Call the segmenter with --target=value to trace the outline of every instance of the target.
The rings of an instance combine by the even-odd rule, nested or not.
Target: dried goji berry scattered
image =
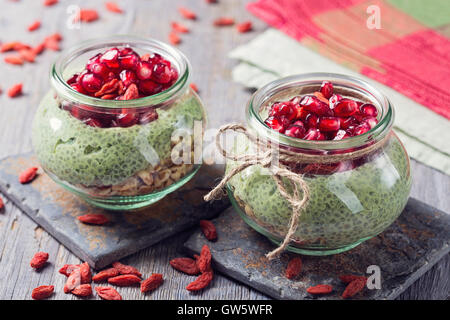
[[[186,288],[189,291],[198,291],[203,289],[207,287],[211,282],[213,278],[213,274],[212,269],[208,271],[203,273],[194,281],[189,284]]]
[[[74,269],[67,279],[67,280],[63,289],[64,293],[70,293],[70,292],[81,284],[81,276],[80,269],[78,268],[76,269]]]
[[[124,274],[126,275],[121,275],[114,277],[112,277],[107,280],[109,282],[108,283],[119,286],[130,286],[141,283],[141,279],[137,276],[133,274]]]
[[[95,287],[95,289],[97,293],[102,299],[107,300],[122,300],[122,298],[120,294],[113,288],[111,287]]]
[[[88,23],[98,20],[99,16],[97,11],[93,9],[81,9],[78,16],[76,18],[75,16],[75,21],[89,22]]]
[[[342,294],[342,298],[344,298],[344,299],[352,297],[363,290],[366,284],[366,279],[361,277],[359,278],[354,280],[349,283]]]
[[[211,268],[211,260],[212,258],[210,250],[208,246],[206,245],[205,244],[202,248],[199,259],[197,260],[197,264],[199,269],[202,273],[210,270]]]
[[[194,83],[190,83],[190,85],[191,89],[195,91],[197,93],[199,93],[199,90],[196,84]]]
[[[214,21],[214,26],[219,26],[217,27],[226,26],[230,26],[234,24],[235,22],[233,18],[227,17],[222,17],[215,20]]]
[[[0,209],[1,211],[4,207],[4,203],[1,197],[0,198]]]
[[[245,33],[251,31],[253,28],[252,22],[248,21],[246,22],[240,23],[236,25],[236,29],[241,33]]]
[[[15,42],[13,49],[13,50],[18,51],[24,49],[31,49],[31,46],[28,45],[21,42]]]
[[[58,3],[58,0],[44,0],[44,6],[50,6],[54,5]]]
[[[174,45],[179,45],[177,44],[181,43],[181,39],[176,32],[170,32],[169,35],[169,42]]]
[[[9,64],[16,65],[23,65],[24,61],[21,56],[17,55],[9,55],[4,58],[4,61]]]
[[[19,51],[19,56],[24,60],[28,62],[34,63],[36,55],[32,49],[23,49]]]
[[[137,99],[139,96],[139,91],[136,85],[137,84],[132,83],[127,89],[125,92],[125,94],[123,96],[123,100],[128,100]]]
[[[142,61],[149,61],[151,56],[149,53],[147,53],[145,54],[140,57]]]
[[[71,293],[77,296],[82,297],[87,297],[92,295],[92,288],[90,284],[81,284],[72,290]]]
[[[154,290],[160,286],[161,286],[164,280],[162,274],[152,274],[149,278],[143,281],[142,280],[141,286],[140,288],[142,293],[143,293]]]
[[[92,280],[97,283],[100,282],[104,281],[108,279],[119,275],[120,274],[118,270],[114,268],[111,268],[101,271],[92,277]]]
[[[204,235],[208,240],[213,241],[217,239],[217,232],[215,227],[213,223],[207,220],[200,220],[200,227]]]
[[[64,266],[59,269],[59,273],[60,273],[68,277],[74,270],[79,268],[81,266],[79,265],[69,264],[65,264]]]
[[[103,85],[101,89],[94,94],[95,97],[99,97],[104,95],[107,94],[117,91],[119,87],[119,80],[115,78],[107,82]]]
[[[173,259],[169,262],[172,267],[177,270],[190,275],[197,275],[200,273],[200,269],[198,267],[196,260],[189,258],[177,258]]]
[[[326,294],[330,293],[333,289],[334,288],[330,285],[319,284],[319,285],[314,286],[307,288],[307,292],[311,294],[317,295],[322,294]]]
[[[190,30],[185,26],[177,22],[172,22],[171,25],[173,31],[181,33],[189,33]]]
[[[81,222],[86,224],[103,225],[109,222],[109,220],[105,215],[101,214],[87,214],[83,215],[76,218]]]
[[[114,268],[118,270],[120,274],[133,274],[139,277],[142,277],[142,274],[135,268],[131,266],[122,264],[123,263],[117,262],[115,262],[112,264]]]
[[[197,18],[195,13],[192,11],[184,7],[179,7],[178,10],[183,17],[187,19],[195,20]]]
[[[6,52],[14,50],[14,48],[17,43],[18,42],[6,42],[8,43],[3,43],[0,47],[0,52]]]
[[[10,88],[9,88],[7,93],[9,97],[13,98],[21,95],[22,94],[23,84],[21,83],[19,83],[14,85]]]
[[[80,272],[80,278],[81,284],[90,283],[91,281],[92,275],[90,267],[88,263],[86,262],[82,263],[79,268]]]
[[[42,43],[36,46],[31,49],[35,55],[39,55],[40,54],[45,50],[46,46],[44,42],[42,42]]]
[[[301,271],[302,267],[302,261],[299,256],[294,258],[292,258],[289,262],[285,272],[287,278],[289,279],[293,279],[299,275]]]
[[[19,182],[23,184],[31,182],[36,176],[37,174],[38,168],[36,167],[31,167],[23,171],[19,176]]]
[[[119,7],[117,3],[113,2],[106,2],[105,5],[107,10],[116,13],[123,13],[123,10]]]
[[[49,257],[49,254],[45,252],[37,252],[33,257],[31,260],[30,265],[33,268],[38,269],[43,267],[46,263]]]
[[[367,281],[367,278],[365,276],[351,275],[342,275],[338,278],[344,283],[349,283],[355,280],[362,278],[366,281]]]
[[[326,98],[325,97],[321,92],[317,91],[312,94],[315,96],[321,101],[327,104],[328,106],[329,104],[329,100]]]
[[[44,299],[49,297],[53,294],[54,290],[54,286],[50,285],[44,285],[33,289],[31,297],[35,300],[39,300]]]
[[[27,29],[31,32],[36,30],[40,28],[41,24],[42,23],[38,20],[35,21],[31,24],[29,25]]]

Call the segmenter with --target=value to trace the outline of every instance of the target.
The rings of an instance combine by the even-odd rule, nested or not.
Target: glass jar
[[[33,123],[33,146],[42,167],[51,178],[68,190],[94,205],[111,210],[130,210],[147,206],[159,200],[169,193],[179,188],[191,179],[201,166],[201,157],[193,158],[195,141],[202,139],[206,118],[205,110],[201,100],[189,86],[191,69],[187,58],[177,49],[159,41],[126,36],[115,36],[86,42],[62,54],[51,68],[51,78],[52,90],[42,99]],[[178,79],[173,85],[158,94],[131,100],[104,100],[79,93],[66,83],[73,74],[81,71],[91,57],[112,47],[130,47],[140,55],[148,53],[156,53],[168,60],[178,73]],[[118,116],[131,115],[137,120],[126,126],[115,125]],[[93,126],[90,119],[97,121],[98,125]]]
[[[343,155],[356,150],[362,150],[377,143],[378,146],[359,158],[324,164],[316,163],[283,163],[288,169],[301,175],[309,187],[310,198],[300,217],[298,226],[288,248],[293,252],[310,255],[325,255],[339,253],[350,249],[382,232],[399,216],[406,204],[411,186],[411,179],[409,158],[402,144],[393,131],[394,111],[390,102],[382,93],[367,83],[355,78],[343,75],[324,73],[313,73],[284,78],[268,84],[257,91],[249,101],[246,111],[247,129],[254,135],[301,155],[320,155],[325,157],[339,154]],[[378,124],[369,131],[360,135],[336,141],[314,141],[298,139],[281,134],[268,127],[264,122],[267,117],[269,107],[276,101],[286,101],[297,95],[311,94],[319,90],[323,80],[330,81],[334,87],[334,92],[343,96],[374,104],[378,109]],[[278,245],[285,237],[292,214],[292,209],[285,198],[281,196],[268,170],[258,165],[252,165],[233,177],[227,184],[227,191],[233,205],[244,221]],[[253,154],[257,148],[247,137],[234,144],[233,154]],[[236,165],[236,162],[227,160],[227,172]]]

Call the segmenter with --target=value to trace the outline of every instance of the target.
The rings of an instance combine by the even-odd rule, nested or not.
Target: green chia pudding
[[[175,48],[155,40],[120,36],[90,41],[62,55],[51,68],[51,80],[53,88],[42,100],[34,118],[32,133],[34,150],[44,170],[57,182],[92,204],[112,210],[130,210],[148,206],[185,184],[199,169],[200,163],[194,164],[193,160],[195,139],[201,139],[206,119],[204,107],[199,97],[189,86],[189,64],[184,55]]]
[[[309,199],[301,211],[298,225],[291,239],[289,249],[303,254],[322,255],[345,251],[385,230],[401,213],[407,202],[411,186],[409,157],[397,136],[392,132],[393,112],[388,101],[373,88],[359,80],[345,76],[326,74],[312,74],[288,77],[269,84],[256,92],[248,104],[247,112],[248,132],[270,141],[282,144],[289,153],[290,160],[281,160],[281,166],[299,175],[309,188]],[[281,194],[269,170],[257,164],[249,166],[236,174],[228,181],[228,190],[232,203],[245,221],[252,227],[277,243],[281,243],[287,234],[293,212],[289,203]],[[239,136],[230,153],[234,155],[255,155],[258,148],[248,137]],[[226,175],[238,164],[229,157],[226,168]],[[282,178],[286,190],[292,194],[292,182],[286,178]],[[304,158],[313,155],[317,162]],[[298,186],[301,199],[303,195],[302,187]],[[326,77],[335,81],[321,81]],[[287,153],[279,149],[281,157]],[[293,159],[293,153],[299,161]]]

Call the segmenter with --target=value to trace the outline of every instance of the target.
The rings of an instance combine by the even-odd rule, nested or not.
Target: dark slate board
[[[334,288],[333,292],[327,296],[317,297],[319,299],[339,299],[345,287],[337,277],[342,274],[365,274],[367,267],[375,264],[381,268],[381,290],[365,290],[354,299],[395,299],[406,289],[442,258],[449,254],[450,234],[450,215],[435,209],[415,199],[410,199],[402,215],[386,230],[381,234],[344,253],[325,257],[302,256],[303,264],[303,271],[295,282],[284,277],[284,272],[289,259],[296,255],[292,253],[283,253],[279,260],[268,261],[263,255],[273,249],[274,245],[247,225],[231,207],[213,221],[218,229],[218,241],[209,243],[199,231],[195,232],[184,245],[189,254],[198,253],[204,244],[208,244],[213,255],[214,269],[246,284],[276,299],[310,299],[314,298],[306,292],[306,288],[318,284],[331,284]]]
[[[23,185],[18,182],[18,175],[25,168],[39,165],[32,153],[10,157],[0,160],[0,191],[10,199],[29,216],[83,261],[87,261],[93,268],[99,269],[114,261],[127,256],[197,224],[198,220],[212,218],[225,209],[230,204],[226,200],[211,204],[203,202],[203,195],[208,192],[212,183],[212,175],[205,172],[207,168],[203,167],[192,180],[180,189],[172,193],[150,207],[134,212],[127,213],[108,211],[90,206],[55,183],[40,169],[38,177],[31,184]],[[80,223],[76,217],[87,213],[104,213],[110,218],[111,223],[104,226],[91,226]]]

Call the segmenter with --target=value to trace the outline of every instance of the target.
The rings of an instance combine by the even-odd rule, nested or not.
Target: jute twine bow
[[[302,175],[288,170],[281,162],[276,166],[272,164],[272,160],[275,155],[270,145],[270,142],[264,141],[259,139],[240,124],[228,124],[221,127],[216,136],[216,147],[225,158],[240,163],[231,169],[222,179],[219,184],[215,187],[204,197],[205,201],[209,201],[220,198],[223,194],[222,190],[230,179],[240,172],[253,165],[258,165],[269,170],[281,195],[285,198],[292,208],[292,213],[287,232],[282,243],[274,250],[265,255],[270,260],[275,258],[284,251],[289,244],[293,235],[297,229],[300,217],[302,212],[306,207],[310,197],[310,193],[308,185]],[[278,149],[279,155],[279,160],[286,162],[305,163],[334,163],[345,160],[358,158],[373,151],[386,141],[389,135],[365,148],[350,152],[339,154],[329,154],[323,155],[301,153],[280,148]],[[257,146],[266,152],[260,154],[240,155],[236,155],[226,151],[221,144],[221,135],[228,130],[243,134]],[[291,194],[286,189],[282,178],[284,177],[292,184],[293,189]],[[302,198],[300,195],[299,187],[303,192]]]

